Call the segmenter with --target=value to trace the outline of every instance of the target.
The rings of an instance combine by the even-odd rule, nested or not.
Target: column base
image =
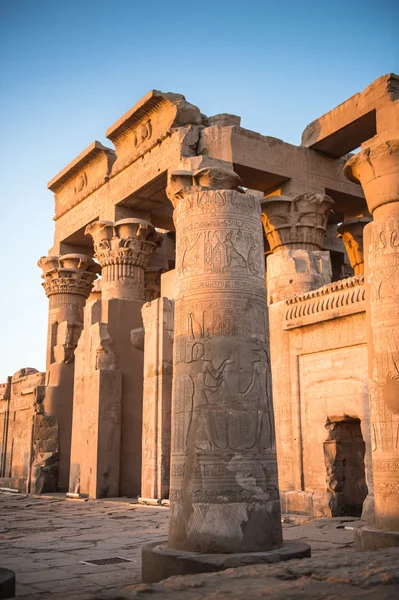
[[[355,542],[355,551],[371,551],[391,547],[399,547],[399,532],[382,530],[371,526],[364,526],[354,530]]]
[[[142,579],[144,583],[154,583],[175,575],[186,575],[222,571],[226,569],[265,563],[276,563],[296,558],[311,557],[311,549],[309,545],[301,542],[286,540],[282,548],[263,552],[227,554],[205,554],[181,551],[168,548],[166,539],[163,543],[156,542],[142,547]]]

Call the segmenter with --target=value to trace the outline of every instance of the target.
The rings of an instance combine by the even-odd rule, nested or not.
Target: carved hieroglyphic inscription
[[[369,286],[369,300],[370,316],[373,333],[373,359],[371,368],[370,397],[371,427],[377,516],[382,527],[386,518],[392,519],[399,509],[399,487],[396,468],[399,449],[399,216],[373,221],[369,226],[370,241],[368,251],[367,282]]]
[[[236,189],[201,189],[197,187],[173,197],[177,238],[173,413],[171,484],[171,518],[169,546],[191,551],[232,552],[278,547],[281,543],[274,423],[271,390],[269,347],[266,311],[262,230],[259,205],[253,196]]]

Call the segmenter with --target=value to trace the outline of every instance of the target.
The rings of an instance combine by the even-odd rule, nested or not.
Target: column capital
[[[338,236],[343,240],[350,263],[355,275],[360,275],[364,273],[363,233],[364,228],[372,219],[369,217],[361,217],[357,218],[351,218],[346,220],[337,228]]]
[[[53,256],[41,257],[37,264],[43,271],[42,277],[44,281],[42,284],[48,298],[49,297],[56,294],[76,294],[87,298],[90,294],[94,281],[101,270],[99,265],[93,261],[93,259],[86,255],[73,253],[57,256]]]
[[[226,190],[239,188],[242,179],[234,172],[232,165],[216,159],[211,159],[207,157],[192,157],[184,160],[176,169],[169,171],[168,176],[168,184],[166,190],[167,195],[175,209],[178,200],[189,194],[199,191],[210,190]]]
[[[97,221],[87,226],[85,232],[93,238],[94,244],[95,256],[102,268],[102,288],[103,298],[112,297],[124,299],[131,299],[144,300],[144,272],[156,247],[162,243],[162,236],[157,233],[153,225],[145,220],[137,218],[127,218],[116,222],[106,221]]]
[[[321,249],[326,231],[328,214],[334,203],[330,197],[321,193],[305,193],[298,195],[283,195],[266,197],[261,204],[263,226],[272,252],[282,249],[302,249],[312,251]]]
[[[97,221],[87,226],[85,232],[93,238],[94,244],[95,256],[102,267],[123,263],[146,268],[152,254],[156,247],[160,245],[161,237],[156,231],[152,224],[145,220],[136,218],[127,218],[116,222],[106,221]]]
[[[344,172],[347,179],[353,182],[361,184],[365,195],[369,210],[371,214],[378,208],[389,203],[395,202],[399,202],[399,139],[395,139],[382,141],[377,137],[368,146],[364,147],[360,152],[349,159],[344,168]]]

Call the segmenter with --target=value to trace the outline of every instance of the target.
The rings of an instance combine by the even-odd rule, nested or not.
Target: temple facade
[[[240,117],[224,113],[208,117],[181,95],[152,90],[105,132],[113,148],[95,141],[47,184],[55,199],[54,246],[38,262],[49,303],[46,372],[24,367],[0,386],[0,486],[33,493],[61,491],[72,497],[139,497],[140,503],[170,503],[170,548],[199,552],[261,551],[282,546],[280,511],[321,517],[355,515],[384,531],[399,531],[399,77],[389,73],[306,127],[299,147],[240,127]]]

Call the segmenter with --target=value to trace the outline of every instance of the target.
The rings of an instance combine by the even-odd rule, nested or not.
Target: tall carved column
[[[363,231],[365,227],[371,220],[369,217],[359,217],[345,220],[338,228],[338,237],[341,237],[345,245],[346,251],[348,255],[350,263],[355,275],[362,275],[364,272],[364,262],[363,239]]]
[[[80,254],[65,254],[67,255],[43,257],[37,263],[43,271],[43,286],[49,301],[47,351],[46,368],[48,372],[48,377],[44,405],[44,409],[47,414],[53,415],[58,419],[60,452],[58,483],[58,488],[63,491],[68,490],[72,418],[74,367],[74,355],[83,326],[83,311],[84,307],[100,268],[90,257]]]
[[[268,550],[282,546],[273,410],[270,381],[270,364],[267,341],[263,246],[259,206],[253,197],[239,188],[240,179],[231,169],[212,167],[193,172],[177,171],[171,173],[167,193],[173,204],[176,230],[176,264],[175,340],[173,386],[173,425],[172,442],[169,547],[194,552],[230,553]]]
[[[259,199],[239,187],[240,179],[227,164],[200,157],[187,160],[169,174],[167,193],[173,205],[176,231],[176,279],[172,416],[172,435],[169,539],[167,548],[154,544],[143,549],[143,581],[153,581],[172,574],[217,570],[236,565],[243,560],[242,553],[249,553],[248,560],[255,563],[267,560],[265,554],[292,556],[309,555],[310,548],[304,544],[294,550],[289,543],[283,545],[278,484],[266,308],[263,241]]]
[[[93,497],[106,497],[122,495],[131,497],[140,495],[141,479],[141,470],[143,379],[143,329],[141,309],[145,299],[144,286],[144,273],[152,254],[161,240],[151,223],[140,219],[130,218],[115,222],[97,221],[87,226],[86,231],[93,238],[95,255],[102,267],[101,298],[88,304],[85,309],[85,324],[77,352],[71,461],[70,494]]]
[[[328,514],[330,498],[324,493],[312,494],[304,487],[303,443],[300,408],[293,399],[293,390],[298,385],[295,376],[291,378],[291,355],[289,334],[282,326],[286,309],[285,299],[294,294],[308,292],[331,282],[331,265],[329,252],[321,251],[325,235],[329,210],[333,205],[332,199],[321,193],[306,193],[301,195],[274,196],[265,198],[261,204],[263,225],[272,253],[267,256],[267,287],[273,390],[274,409],[278,426],[276,430],[277,454],[279,467],[279,486],[283,511],[290,512],[302,511],[304,506],[311,505],[309,510],[315,515]]]
[[[366,302],[367,306],[370,410],[373,444],[373,467],[376,529],[367,527],[360,530],[356,536],[356,544],[359,549],[372,549],[392,545],[399,545],[399,471],[397,467],[399,459],[399,139],[381,141],[378,137],[362,146],[362,151],[350,159],[345,166],[345,175],[352,181],[361,182],[370,212],[375,219],[364,228]]]

